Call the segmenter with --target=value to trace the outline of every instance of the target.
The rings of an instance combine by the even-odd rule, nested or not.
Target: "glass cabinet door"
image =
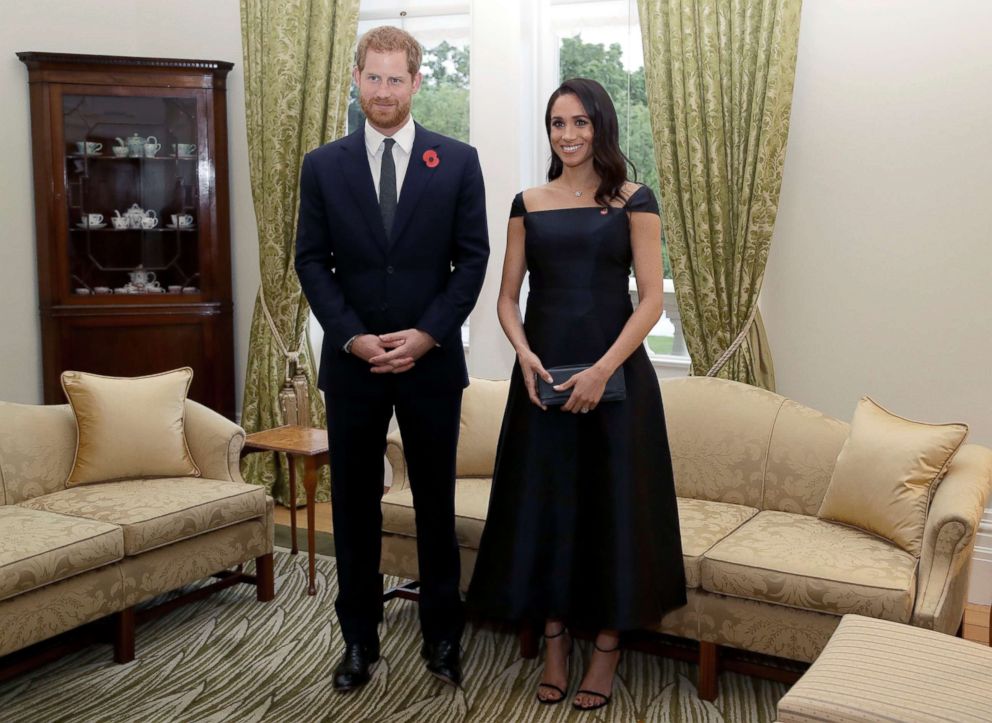
[[[199,161],[202,149],[197,147],[198,116],[197,97],[97,95],[64,93],[62,99],[65,180],[68,287],[72,298],[106,295],[187,295],[200,293],[199,223],[201,178]]]

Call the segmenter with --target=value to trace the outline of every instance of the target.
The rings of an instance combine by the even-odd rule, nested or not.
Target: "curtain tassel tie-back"
[[[750,330],[754,322],[759,305],[755,302],[749,315],[741,331],[726,350],[716,361],[706,374],[707,377],[714,377],[723,367],[730,358],[740,347]]]
[[[301,335],[299,344],[296,350],[290,351],[283,342],[266,303],[263,284],[258,291],[263,311],[274,340],[285,359],[284,377],[285,381],[279,396],[279,405],[284,424],[304,426],[309,426],[309,413],[308,380],[299,363],[306,340],[305,327]]]

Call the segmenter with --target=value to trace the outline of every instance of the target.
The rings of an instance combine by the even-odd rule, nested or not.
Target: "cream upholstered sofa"
[[[186,401],[185,432],[190,452],[202,477],[125,480],[65,488],[65,483],[74,459],[77,427],[69,405],[36,406],[0,402],[0,657],[94,620],[116,613],[115,656],[120,663],[134,658],[135,605],[255,558],[259,601],[273,599],[273,502],[261,487],[245,484],[239,472],[239,455],[246,435],[241,428],[196,402]],[[235,575],[239,581],[251,582],[248,576]]]
[[[696,377],[663,381],[662,390],[676,482],[689,603],[659,620],[657,631],[702,642],[700,659],[708,662],[706,698],[715,695],[716,646],[726,646],[804,662],[815,660],[844,614],[855,613],[955,634],[963,617],[972,550],[992,479],[992,450],[971,444],[961,447],[934,493],[926,520],[921,556],[917,558],[888,541],[855,528],[818,519],[816,515],[831,478],[837,456],[848,437],[849,425],[774,393],[731,381]],[[456,529],[462,555],[462,587],[467,587],[486,515],[495,451],[509,383],[472,380],[463,400],[456,487]],[[415,579],[417,575],[414,518],[399,433],[391,435],[386,452],[393,469],[393,486],[383,501],[383,572]]]

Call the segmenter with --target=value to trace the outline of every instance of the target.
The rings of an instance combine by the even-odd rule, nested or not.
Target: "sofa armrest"
[[[918,574],[916,602],[911,623],[917,626],[951,634],[956,632],[965,606],[971,558],[992,481],[992,450],[976,445],[965,445],[954,458],[947,474],[937,487],[927,517]]]
[[[244,483],[240,470],[240,453],[245,441],[245,432],[241,427],[210,409],[192,400],[187,400],[184,426],[187,443],[194,461],[199,468],[202,477]]]
[[[395,430],[387,436],[385,453],[388,461],[392,469],[392,481],[389,491],[399,491],[408,488],[407,466],[403,450],[403,445],[401,436],[398,430]]]

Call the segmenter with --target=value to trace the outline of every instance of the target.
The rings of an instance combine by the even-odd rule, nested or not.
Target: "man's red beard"
[[[397,102],[393,106],[385,108],[374,103],[373,99],[368,99],[360,96],[360,105],[367,118],[374,124],[380,127],[387,128],[392,128],[400,124],[410,112],[410,103],[405,103]]]

